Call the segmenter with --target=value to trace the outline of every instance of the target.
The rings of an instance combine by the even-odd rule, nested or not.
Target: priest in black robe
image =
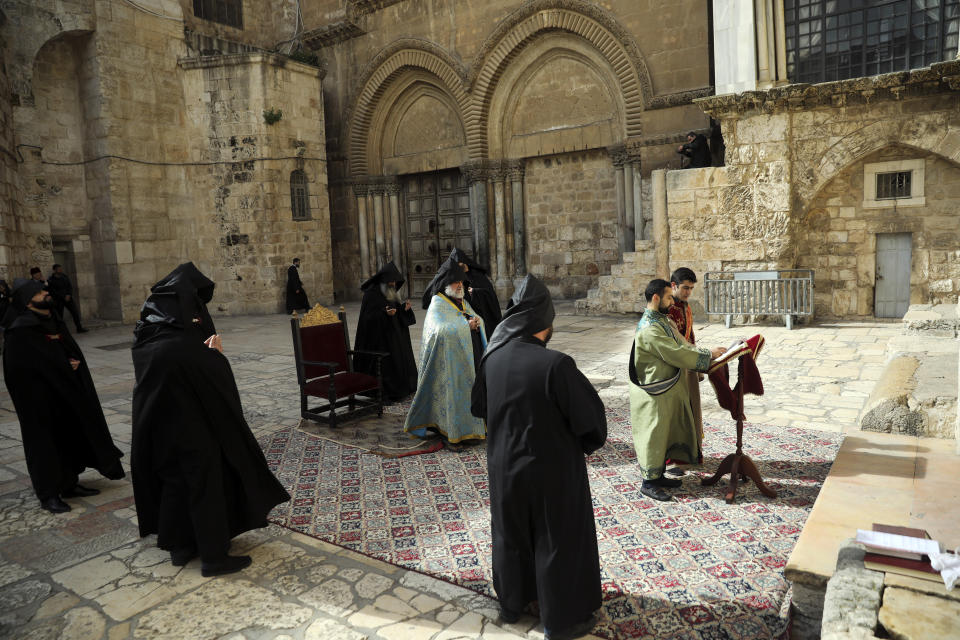
[[[487,451],[492,531],[493,581],[504,622],[514,623],[530,602],[537,600],[547,639],[576,638],[589,632],[597,621],[593,613],[601,607],[601,577],[592,502],[584,456],[603,446],[607,435],[605,411],[597,392],[568,355],[545,348],[551,336],[554,310],[549,291],[543,283],[529,274],[517,289],[484,354],[472,394],[471,412],[487,420]]]
[[[213,296],[214,284],[191,263],[185,263],[154,285],[142,308],[132,351],[136,381],[133,397],[132,479],[141,536],[157,533],[157,546],[170,552],[173,564],[181,567],[199,554],[203,576],[229,574],[250,565],[250,556],[228,556],[231,538],[245,531],[266,526],[266,516],[273,507],[291,498],[267,467],[267,461],[244,418],[236,382],[206,306]]]
[[[408,328],[417,322],[409,300],[402,300],[398,291],[406,282],[392,260],[361,286],[363,296],[357,328],[354,347],[355,351],[383,352],[391,354],[381,362],[381,372],[384,392],[390,401],[400,401],[416,391],[418,373]],[[376,358],[355,354],[354,365],[356,371],[376,375]]]
[[[15,281],[8,315],[9,323],[4,333],[3,365],[4,379],[18,416],[28,471],[36,494],[43,508],[54,513],[70,511],[71,507],[62,498],[97,495],[99,490],[78,485],[79,474],[89,466],[111,480],[123,478],[125,474],[120,462],[123,453],[114,445],[106,423],[95,387],[83,354],[60,318],[53,311],[54,304],[42,281],[20,278]]]
[[[295,310],[310,310],[310,305],[299,272],[300,258],[294,258],[291,265],[288,269],[286,287],[286,310],[287,314],[291,313]]]
[[[469,254],[458,248],[454,248],[449,257],[450,261],[457,263],[465,273],[464,287],[465,291],[464,298],[484,321],[486,338],[489,340],[502,316],[499,300],[494,286],[487,275],[487,269],[472,259]],[[433,296],[443,291],[436,277],[428,286],[423,297],[423,308],[427,309]]]

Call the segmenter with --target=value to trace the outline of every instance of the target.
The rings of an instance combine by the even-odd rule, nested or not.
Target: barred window
[[[242,0],[193,0],[194,15],[199,18],[242,29],[243,27],[242,12]]]
[[[291,203],[293,220],[310,220],[310,215],[309,198],[307,180],[305,173],[301,170],[296,170],[291,173],[290,182]]]
[[[951,60],[956,56],[960,26],[960,0],[785,0],[785,18],[788,76],[792,82],[815,83],[867,76],[924,67],[936,62]]]
[[[898,172],[889,172],[876,174],[876,200],[886,199],[907,198],[911,198],[911,185],[912,171],[900,171]]]

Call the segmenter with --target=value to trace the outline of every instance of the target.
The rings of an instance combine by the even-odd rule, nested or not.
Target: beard
[[[380,283],[380,289],[382,294],[388,302],[396,303],[400,302],[400,298],[399,293],[396,288],[389,285],[385,283]]]
[[[444,290],[444,294],[449,298],[455,298],[459,300],[462,300],[464,296],[462,287],[458,289],[454,289],[453,285],[447,285]]]
[[[671,305],[666,305],[660,304],[658,307],[659,312],[663,314],[667,314],[669,311]]]

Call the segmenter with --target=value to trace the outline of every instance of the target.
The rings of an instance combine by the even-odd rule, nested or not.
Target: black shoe
[[[667,493],[659,485],[650,483],[650,481],[644,480],[640,490],[642,494],[659,501],[671,501],[672,497]]]
[[[76,333],[85,333],[89,331],[88,329],[84,328],[78,328],[76,331]]]
[[[572,640],[584,636],[592,631],[597,622],[596,616],[591,615],[587,620],[582,623],[572,626],[566,629],[555,631],[551,631],[545,628],[544,633],[546,640]]]
[[[501,606],[499,612],[499,620],[507,624],[514,624],[518,622],[521,616],[519,612],[512,611]]]
[[[686,476],[687,472],[681,467],[672,467],[665,470],[663,475],[667,477],[678,478]]]
[[[62,497],[87,497],[100,494],[100,490],[92,488],[87,488],[77,483],[73,488],[62,493]]]
[[[251,557],[247,555],[241,556],[231,556],[227,555],[223,560],[215,562],[203,562],[201,568],[202,577],[210,577],[229,574],[237,572],[249,566],[252,562]]]
[[[194,547],[189,548],[175,549],[170,551],[171,563],[175,566],[179,567],[184,566],[187,564],[198,555],[198,550]]]
[[[678,479],[661,477],[661,478],[654,480],[649,480],[650,483],[663,488],[677,488],[682,486],[682,481]]]
[[[46,510],[53,513],[64,513],[72,510],[71,506],[63,501],[60,497],[54,497],[41,501],[41,507]]]

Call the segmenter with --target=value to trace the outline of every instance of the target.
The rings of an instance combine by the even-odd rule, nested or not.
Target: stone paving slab
[[[273,525],[235,538],[232,552],[252,554],[254,565],[236,575],[211,579],[201,577],[198,560],[178,569],[155,546],[155,538],[138,539],[129,481],[107,481],[93,472],[84,473],[83,482],[102,490],[101,496],[70,500],[73,512],[57,516],[40,510],[31,491],[20,446],[19,427],[6,390],[0,384],[0,638],[112,640],[165,638],[250,640],[259,639],[390,640],[484,638],[543,638],[542,628],[529,616],[516,625],[497,625],[495,601],[422,574],[395,567]],[[722,324],[696,323],[697,338],[704,346],[727,345],[735,338],[762,333],[768,342],[759,362],[767,394],[746,400],[749,421],[840,432],[853,426],[885,357],[887,341],[899,331],[896,324],[846,323],[803,326],[791,331],[770,324],[724,328]],[[254,434],[261,436],[297,422],[299,405],[286,315],[216,318]],[[573,304],[560,302],[552,347],[570,353],[609,405],[628,405],[626,365],[637,316],[582,317],[573,315]],[[118,447],[129,452],[132,370],[129,349],[112,347],[131,340],[131,327],[107,327],[79,336]],[[730,420],[715,404],[708,384],[702,386],[706,420]],[[346,304],[353,336],[359,304]],[[411,328],[415,355],[419,349],[421,323]]]

